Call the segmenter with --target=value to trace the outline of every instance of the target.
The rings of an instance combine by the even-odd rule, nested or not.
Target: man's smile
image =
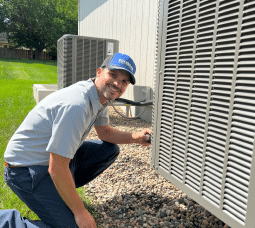
[[[109,89],[114,93],[118,92],[119,94],[120,92],[120,90],[114,86],[112,85],[108,85]]]

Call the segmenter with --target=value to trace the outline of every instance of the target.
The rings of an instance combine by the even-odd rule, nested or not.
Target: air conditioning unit
[[[255,46],[255,1],[243,0],[163,0],[160,6],[158,43],[155,93],[153,116],[152,156],[151,165],[155,170],[197,202],[227,224],[233,228],[255,227],[255,156]]]
[[[87,80],[96,76],[96,71],[101,65],[106,57],[115,53],[119,51],[119,44],[118,40],[106,39],[74,35],[64,35],[59,39],[57,44],[58,50],[57,58],[58,64],[58,89],[66,87],[75,83],[82,80]]]

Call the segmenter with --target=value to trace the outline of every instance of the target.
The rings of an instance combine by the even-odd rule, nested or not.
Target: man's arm
[[[147,138],[146,134],[151,134],[151,130],[150,129],[146,129],[140,132],[133,133],[125,132],[113,128],[109,125],[105,125],[107,126],[95,126],[96,131],[99,138],[104,141],[116,144],[124,144],[137,143],[146,146],[150,145],[149,141],[148,143],[148,136]]]
[[[71,172],[69,168],[70,159],[59,155],[54,153],[50,153],[49,170],[50,175],[55,185],[57,190],[62,198],[66,204],[74,214],[75,220],[79,228],[87,227],[91,227],[93,228],[97,226],[93,218],[84,206],[82,201],[76,190],[74,181]]]

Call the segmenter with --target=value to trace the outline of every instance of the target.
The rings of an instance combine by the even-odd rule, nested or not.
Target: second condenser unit
[[[96,76],[96,70],[99,68],[106,57],[115,53],[119,51],[119,44],[118,40],[106,39],[74,35],[68,35],[63,36],[59,39],[57,44],[58,48],[58,84],[58,89],[64,88],[82,80],[87,80]]]

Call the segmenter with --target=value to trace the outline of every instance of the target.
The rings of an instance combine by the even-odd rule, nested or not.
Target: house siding
[[[119,51],[126,54],[130,55],[136,63],[137,69],[135,77],[136,77],[136,86],[149,86],[152,90],[153,84],[155,58],[156,38],[157,24],[158,0],[93,0],[95,1],[87,0],[79,0],[79,35],[102,38],[115,39],[119,40]],[[123,97],[129,99],[135,99],[133,86],[129,86]],[[143,116],[143,118],[151,122],[151,108],[149,108]]]

